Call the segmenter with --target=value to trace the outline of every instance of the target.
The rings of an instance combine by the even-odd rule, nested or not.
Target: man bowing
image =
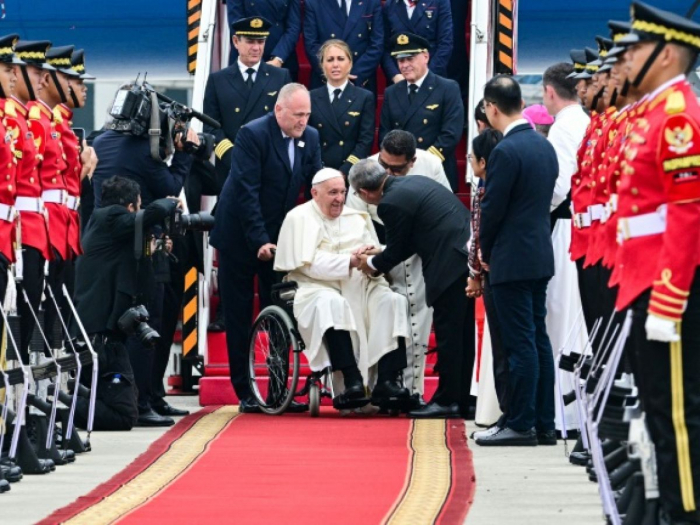
[[[320,143],[317,131],[307,126],[311,110],[310,97],[304,85],[291,83],[281,88],[273,114],[266,115],[245,125],[238,133],[236,145],[233,151],[231,172],[223,187],[216,212],[216,223],[210,239],[211,244],[219,250],[219,284],[224,310],[231,381],[239,399],[241,412],[260,411],[250,390],[247,362],[247,340],[252,318],[254,277],[258,275],[258,286],[261,308],[270,303],[270,290],[275,278],[272,261],[279,231],[286,213],[294,207],[302,187],[309,185],[314,174],[321,169]]]

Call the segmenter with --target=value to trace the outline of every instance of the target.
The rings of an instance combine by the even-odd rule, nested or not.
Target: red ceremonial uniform
[[[13,143],[15,131],[14,124],[12,128],[7,127],[7,122],[5,116],[5,109],[6,99],[0,99],[0,136],[4,140],[0,147],[0,251],[10,262],[14,262],[15,258],[14,252],[16,239],[15,231],[16,223],[16,212],[14,207],[16,195],[16,177],[17,159]]]
[[[688,299],[690,287],[700,260],[700,108],[691,87],[684,78],[678,77],[651,94],[640,109],[622,149],[621,176],[618,211],[619,216],[618,233],[620,243],[616,260],[619,273],[619,290],[616,308],[624,309],[645,290],[652,288],[649,310],[651,314],[675,321],[680,321]]]
[[[571,260],[575,261],[585,256],[588,248],[591,219],[589,212],[589,206],[591,205],[592,171],[596,161],[595,151],[602,137],[602,128],[608,119],[606,113],[593,113],[589,126],[577,154],[579,171],[572,176],[572,188],[571,192],[572,210],[572,239],[570,249]]]
[[[16,175],[16,194],[18,202],[17,206],[20,212],[21,236],[22,244],[33,247],[40,251],[45,259],[51,259],[51,254],[49,246],[47,222],[44,208],[41,204],[42,188],[38,170],[42,156],[44,143],[42,126],[36,121],[28,122],[28,109],[18,100],[13,98],[6,101],[5,106],[5,112],[6,124],[12,136],[18,163]],[[23,199],[36,204],[36,206],[27,206],[28,209],[22,209],[18,203]],[[39,132],[39,136],[35,136],[35,132]]]
[[[593,159],[594,164],[591,169],[590,178],[589,212],[591,217],[591,224],[588,234],[589,241],[584,264],[584,268],[597,264],[603,258],[603,246],[602,237],[604,228],[605,210],[610,198],[609,183],[610,148],[616,136],[616,107],[610,107],[605,112],[604,122],[601,127],[601,134],[594,150]]]
[[[67,260],[69,255],[68,238],[70,219],[65,203],[67,192],[64,175],[67,166],[61,143],[59,131],[57,131],[53,113],[50,107],[42,101],[34,101],[29,103],[29,122],[38,122],[43,129],[44,150],[42,163],[39,168],[39,173],[43,190],[42,195],[49,219],[49,238],[51,246],[56,250],[63,260]]]
[[[54,110],[57,131],[59,132],[67,166],[64,176],[68,197],[66,203],[69,218],[68,243],[70,250],[70,258],[74,258],[82,253],[80,242],[80,218],[78,209],[81,187],[81,176],[82,166],[80,158],[80,146],[78,138],[71,128],[73,113],[66,105],[59,104]]]

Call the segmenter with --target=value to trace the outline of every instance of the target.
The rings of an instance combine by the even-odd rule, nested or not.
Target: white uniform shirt
[[[555,117],[555,121],[549,130],[548,139],[555,150],[559,166],[559,173],[555,185],[550,210],[556,209],[566,198],[571,188],[571,179],[577,170],[577,152],[584,137],[585,132],[590,122],[590,118],[579,104],[573,104],[560,110]]]

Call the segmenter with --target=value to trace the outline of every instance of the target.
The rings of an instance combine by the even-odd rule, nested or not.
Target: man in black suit
[[[554,425],[554,367],[552,350],[545,324],[547,284],[554,273],[554,261],[550,230],[549,210],[558,172],[558,164],[554,147],[522,118],[522,99],[520,87],[511,77],[500,75],[486,83],[484,94],[486,114],[491,125],[505,136],[492,152],[488,161],[489,170],[481,207],[480,239],[482,260],[490,274],[490,283],[501,329],[502,342],[509,361],[509,408],[504,427],[498,427],[490,434],[476,439],[477,444],[494,446],[556,444]]]
[[[231,167],[231,156],[238,132],[243,125],[272,111],[281,87],[291,82],[290,71],[266,64],[263,60],[266,39],[270,33],[270,22],[261,17],[249,17],[232,22],[232,42],[238,53],[238,59],[233,65],[211,74],[206,85],[203,103],[203,112],[221,123],[221,128],[215,129],[205,125],[204,131],[215,136],[216,169],[220,187],[222,187]]]
[[[376,160],[366,159],[356,164],[350,171],[350,183],[357,195],[366,203],[378,205],[377,212],[385,227],[386,247],[383,251],[371,250],[362,255],[361,269],[367,273],[387,273],[395,266],[416,253],[421,257],[426,288],[426,303],[434,309],[433,316],[437,340],[439,367],[439,384],[436,393],[426,406],[409,412],[409,416],[417,418],[458,417],[468,412],[469,395],[474,357],[474,316],[473,301],[468,301],[465,293],[468,271],[468,254],[466,247],[469,236],[469,212],[454,194],[440,184],[426,177],[392,177]]]
[[[464,123],[464,109],[459,87],[455,81],[444,78],[431,72],[428,67],[430,56],[428,51],[429,43],[424,37],[407,33],[402,33],[394,36],[391,56],[397,60],[398,68],[405,79],[388,88],[385,92],[380,121],[379,142],[381,143],[387,133],[395,128],[411,132],[416,138],[419,148],[425,150],[438,157],[443,163],[447,177],[453,190],[456,191],[458,182],[457,165],[454,153],[463,131]]]
[[[285,214],[294,207],[302,187],[310,188],[312,176],[322,168],[318,131],[307,125],[311,111],[310,95],[303,85],[292,83],[281,88],[273,113],[260,118],[244,126],[238,134],[236,146],[233,150],[231,172],[223,187],[216,212],[216,222],[210,238],[211,244],[219,250],[219,286],[223,302],[231,380],[243,412],[260,411],[250,391],[248,367],[248,336],[252,318],[254,277],[258,275],[258,290],[262,308],[269,304],[271,287],[275,280],[273,261],[278,236]]]
[[[150,363],[153,358],[153,348],[140,348],[139,362],[144,366],[133,369],[125,343],[128,336],[118,327],[118,322],[124,313],[135,304],[146,304],[145,290],[151,287],[151,274],[144,263],[137,267],[134,250],[134,239],[136,228],[136,214],[141,204],[140,190],[137,183],[127,178],[113,177],[104,182],[101,189],[102,206],[94,211],[82,239],[83,255],[76,260],[75,299],[77,311],[86,331],[94,340],[99,359],[100,380],[98,384],[95,429],[128,430],[134,425],[162,426],[175,424],[171,418],[161,418],[151,411],[146,414],[137,412],[137,399],[136,384],[146,385],[150,380]],[[147,229],[163,222],[179,204],[176,198],[156,199],[144,209],[143,228]],[[77,421],[85,421],[87,416],[87,399],[80,397],[78,405]],[[84,371],[81,377],[87,380],[91,374]]]

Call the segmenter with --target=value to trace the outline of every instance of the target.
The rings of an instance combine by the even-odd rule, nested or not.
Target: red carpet
[[[466,446],[463,421],[413,421],[403,418],[375,417],[341,417],[331,409],[324,409],[320,418],[314,419],[305,414],[274,417],[259,415],[238,415],[233,407],[225,407],[189,420],[187,424],[174,428],[153,446],[157,451],[119,475],[77,503],[53,514],[43,523],[107,523],[144,524],[165,523],[308,524],[463,523],[474,492],[474,479],[471,455]]]

